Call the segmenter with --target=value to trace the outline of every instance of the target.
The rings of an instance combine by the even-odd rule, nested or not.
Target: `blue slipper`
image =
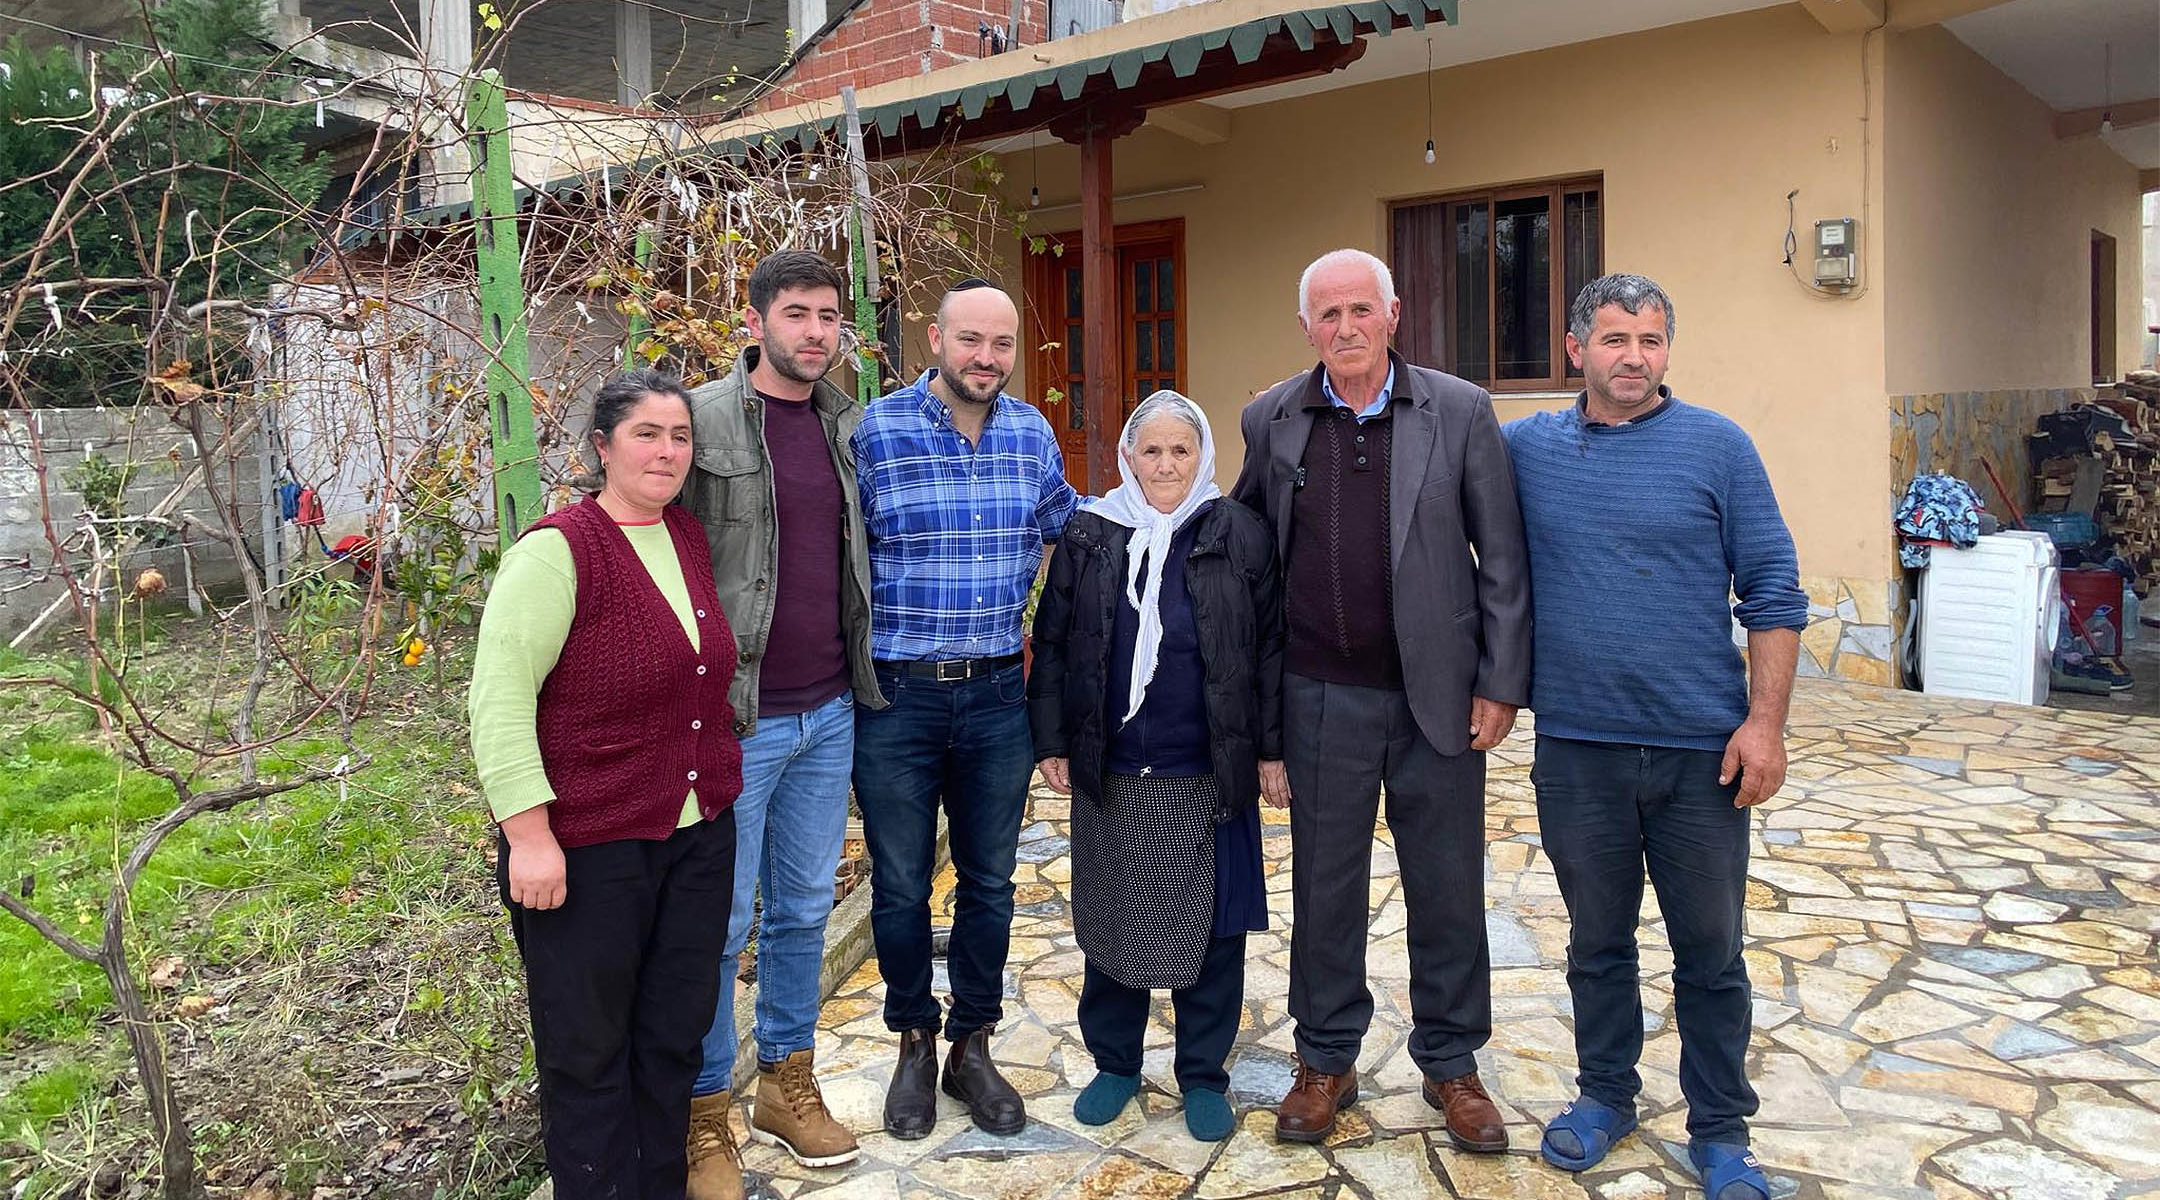
[[[1689,1145],[1689,1156],[1699,1173],[1707,1200],[1772,1200],[1769,1184],[1758,1162],[1747,1146],[1733,1143],[1694,1141]]]
[[[1586,1170],[1601,1161],[1616,1142],[1638,1128],[1635,1114],[1620,1111],[1585,1096],[1580,1096],[1566,1107],[1547,1125],[1540,1146],[1540,1155],[1554,1166],[1573,1172]]]
[[[1236,1129],[1235,1115],[1224,1093],[1204,1088],[1194,1088],[1183,1091],[1184,1119],[1190,1135],[1200,1142],[1217,1142],[1227,1139]]]
[[[1074,1100],[1074,1115],[1077,1120],[1091,1126],[1105,1125],[1116,1119],[1137,1093],[1140,1083],[1139,1075],[1119,1075],[1106,1072],[1099,1072]]]

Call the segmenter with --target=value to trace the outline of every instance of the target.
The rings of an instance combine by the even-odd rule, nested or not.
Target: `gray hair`
[[[1156,391],[1141,401],[1126,424],[1122,439],[1122,447],[1129,451],[1134,445],[1140,430],[1149,422],[1160,416],[1172,416],[1182,420],[1191,427],[1196,437],[1205,439],[1206,433],[1197,405],[1189,398],[1173,390],[1165,389]]]
[[[1654,306],[1664,313],[1666,338],[1669,343],[1675,334],[1675,314],[1671,300],[1659,285],[1645,276],[1621,273],[1603,275],[1583,287],[1572,303],[1569,316],[1569,331],[1581,342],[1588,343],[1597,310],[1607,305],[1617,305],[1630,315],[1638,315],[1645,306]]]
[[[1320,270],[1347,263],[1362,265],[1371,271],[1382,295],[1383,302],[1391,302],[1397,299],[1391,271],[1385,262],[1368,252],[1351,248],[1343,248],[1329,252],[1312,261],[1302,273],[1298,285],[1298,312],[1301,317],[1309,317],[1309,293],[1311,280]]]

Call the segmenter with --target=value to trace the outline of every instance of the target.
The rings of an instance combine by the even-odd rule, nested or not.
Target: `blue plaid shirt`
[[[957,431],[945,403],[929,389],[932,369],[912,384],[872,402],[853,436],[860,500],[868,534],[872,584],[872,655],[878,660],[932,660],[1017,654],[1023,642],[1019,621],[1048,543],[1056,542],[1077,505],[1054,432],[1046,419],[1026,402],[1000,394],[975,446]]]

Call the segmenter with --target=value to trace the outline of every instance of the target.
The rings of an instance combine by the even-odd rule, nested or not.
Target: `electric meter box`
[[[1815,230],[1814,280],[1817,287],[1850,288],[1857,281],[1857,264],[1855,240],[1855,222],[1851,217],[1816,221]]]

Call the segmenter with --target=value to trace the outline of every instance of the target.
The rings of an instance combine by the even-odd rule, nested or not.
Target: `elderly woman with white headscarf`
[[[1273,533],[1258,515],[1220,493],[1213,480],[1215,444],[1199,405],[1174,391],[1159,391],[1137,406],[1121,435],[1121,485],[1070,520],[1053,560],[1033,628],[1033,669],[1027,688],[1037,758],[1050,786],[1072,797],[1072,917],[1086,963],[1078,1020],[1098,1073],[1075,1102],[1075,1117],[1087,1124],[1110,1123],[1138,1091],[1150,988],[1170,989],[1175,1011],[1176,1073],[1189,1132],[1202,1141],[1220,1141],[1234,1130],[1224,1064],[1240,1023],[1245,933],[1267,927],[1257,800],[1287,801],[1281,761],[1282,604]]]

